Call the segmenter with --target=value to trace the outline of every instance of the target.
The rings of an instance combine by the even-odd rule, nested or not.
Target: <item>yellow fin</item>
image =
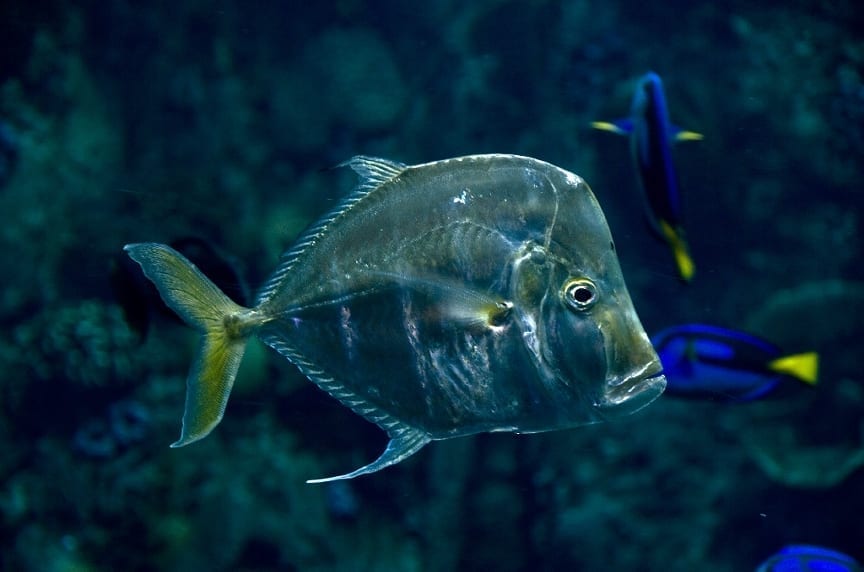
[[[686,242],[680,234],[670,224],[662,219],[659,223],[661,232],[671,247],[679,275],[684,281],[689,282],[692,278],[695,271],[695,266],[690,255]]]
[[[815,385],[818,379],[819,358],[817,352],[807,352],[780,357],[768,363],[769,369],[775,372],[785,374],[795,378],[809,385]]]
[[[186,402],[180,439],[170,446],[179,447],[196,441],[207,435],[222,419],[230,392],[249,337],[254,329],[263,322],[254,311],[239,306],[224,294],[187,259],[170,247],[154,243],[129,244],[124,249],[141,267],[145,275],[154,283],[164,302],[191,326],[203,335],[202,342],[187,379]]]
[[[614,133],[621,135],[627,135],[628,133],[613,123],[609,122],[595,121],[590,124],[592,128],[593,128]]]
[[[698,141],[704,139],[704,135],[700,133],[691,131],[679,131],[675,136],[675,141]]]
[[[477,329],[487,329],[502,325],[509,315],[513,306],[512,302],[506,301],[483,300],[479,296],[475,299],[466,296],[462,298],[453,298],[444,305],[443,315],[447,318]]]

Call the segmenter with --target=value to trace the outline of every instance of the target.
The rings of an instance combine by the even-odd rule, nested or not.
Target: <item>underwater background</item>
[[[3,570],[74,571],[128,570],[349,571],[549,570],[750,571],[786,543],[803,542],[829,546],[864,561],[864,283],[861,170],[864,159],[864,8],[857,2],[605,2],[533,0],[338,1],[10,2],[0,4],[0,481],[0,566]],[[192,245],[242,298],[263,283],[295,236],[352,188],[352,173],[330,168],[358,153],[413,163],[488,152],[517,153],[546,160],[585,177],[606,212],[633,302],[649,335],[676,323],[709,322],[758,334],[789,351],[818,350],[822,365],[819,385],[744,404],[663,397],[640,413],[611,423],[536,435],[488,434],[434,443],[403,464],[355,480],[312,486],[304,482],[375,459],[387,440],[383,433],[324,394],[276,353],[257,345],[244,362],[224,422],[207,439],[183,449],[168,448],[179,432],[186,375],[197,336],[169,315],[131,273],[121,247],[140,240]],[[626,116],[635,80],[651,69],[663,77],[672,121],[705,137],[674,149],[696,274],[689,285],[678,281],[667,248],[650,234],[626,141],[590,129],[591,121]]]

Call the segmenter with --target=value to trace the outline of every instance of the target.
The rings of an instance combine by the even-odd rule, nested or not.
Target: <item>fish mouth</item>
[[[650,362],[640,370],[624,377],[607,381],[604,393],[597,406],[606,412],[613,412],[617,414],[627,414],[635,412],[649,404],[662,394],[666,386],[667,381],[662,372],[662,366],[658,360]]]

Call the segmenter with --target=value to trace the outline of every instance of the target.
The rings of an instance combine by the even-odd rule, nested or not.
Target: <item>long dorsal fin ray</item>
[[[364,156],[356,156],[340,164],[337,167],[348,166],[358,174],[360,181],[353,191],[346,196],[336,207],[315,224],[302,233],[297,239],[292,247],[283,254],[280,265],[268,281],[261,289],[256,300],[256,306],[266,302],[278,288],[285,276],[293,266],[298,256],[316,241],[336,219],[348,211],[357,203],[380,186],[401,174],[408,166],[402,163],[379,158]]]
[[[357,190],[372,190],[382,185],[398,176],[407,168],[406,164],[381,158],[358,155],[340,164],[339,167],[348,166],[360,177],[360,183]]]

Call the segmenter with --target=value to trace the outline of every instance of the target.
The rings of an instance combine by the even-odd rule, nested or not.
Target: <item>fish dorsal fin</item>
[[[265,285],[261,288],[256,300],[256,306],[261,304],[268,299],[278,288],[287,272],[292,268],[298,256],[317,240],[336,219],[349,210],[358,202],[380,186],[402,173],[408,166],[401,163],[384,159],[364,156],[356,156],[338,165],[338,167],[348,166],[360,176],[361,180],[357,187],[332,210],[316,223],[301,234],[292,247],[283,254],[280,265]]]
[[[376,188],[391,180],[401,174],[407,168],[406,164],[381,158],[359,155],[340,164],[339,167],[348,166],[362,179],[357,190],[363,190],[368,191]]]

